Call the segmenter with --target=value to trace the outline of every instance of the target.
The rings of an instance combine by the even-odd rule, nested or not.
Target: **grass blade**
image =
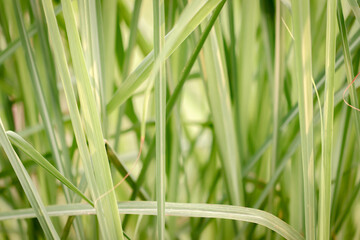
[[[103,45],[104,67],[104,88],[103,93],[105,94],[104,99],[104,107],[103,111],[106,116],[106,104],[110,99],[113,93],[114,78],[115,54],[116,29],[118,24],[117,19],[117,7],[118,1],[114,0],[109,1],[102,1],[102,15],[103,19],[102,23],[103,23],[102,27],[104,36],[102,40]],[[100,1],[95,1],[98,3]],[[99,11],[99,9],[96,10]]]
[[[298,83],[298,93],[299,113],[301,137],[302,162],[303,170],[304,194],[305,217],[306,239],[312,240],[315,239],[315,195],[314,162],[313,135],[313,125],[312,80],[311,40],[310,8],[308,0],[294,0],[292,3],[292,8],[297,10],[292,11],[294,32],[296,72],[296,80]]]
[[[99,117],[96,110],[92,109],[92,115],[89,111],[85,117],[87,120],[96,121],[96,138],[93,133],[89,133],[89,141],[98,141],[98,144],[91,143],[91,150],[94,154],[95,147],[100,147],[95,152],[101,155],[95,162],[91,161],[89,150],[87,147],[85,135],[80,118],[80,115],[76,103],[74,91],[72,87],[70,75],[65,56],[65,51],[61,39],[59,30],[52,7],[51,1],[47,0],[43,0],[43,5],[49,31],[56,64],[62,81],[73,127],[81,158],[84,162],[85,172],[93,198],[97,199],[102,194],[112,188],[112,185],[103,140],[99,143],[101,136],[101,130]],[[114,207],[115,199],[114,191],[102,199],[96,207],[98,214],[98,218],[104,238],[113,238],[122,239],[123,237],[119,215],[110,209]],[[86,86],[80,86],[81,96],[84,101],[84,87],[86,87],[86,92],[91,95],[92,91],[88,77],[86,68],[82,54],[76,52],[81,50],[80,42],[74,31],[76,31],[75,25],[75,21],[73,17],[71,3],[68,1],[62,4],[67,6],[65,12],[69,18],[68,26],[70,29],[71,35],[72,49],[74,45],[74,41],[76,45],[73,62],[81,65],[76,66],[77,71],[81,69],[85,81],[80,82]],[[100,177],[97,173],[95,178],[95,168],[97,172],[99,171],[109,171]],[[95,99],[90,97],[91,108],[95,108]],[[101,180],[105,177],[108,183],[103,187],[104,182]],[[85,112],[90,110],[85,107],[87,103],[83,107]],[[89,126],[87,125],[87,131],[89,131]],[[94,169],[92,166],[93,162],[95,165]],[[105,207],[107,211],[103,212]],[[111,202],[107,202],[110,198]],[[108,215],[113,216],[107,218]]]
[[[273,125],[272,148],[270,164],[270,179],[275,173],[275,171],[279,154],[279,138],[280,112],[281,106],[280,102],[283,71],[284,67],[283,66],[284,59],[283,58],[282,43],[284,38],[282,36],[281,13],[281,5],[280,0],[276,0],[275,26],[275,47],[274,64],[273,93]],[[272,212],[274,207],[274,195],[272,191],[269,197],[269,211]]]
[[[89,73],[89,77],[93,88],[93,93],[101,119],[102,128],[104,135],[106,135],[107,117],[105,109],[105,94],[104,57],[102,53],[104,52],[102,48],[104,44],[103,43],[102,22],[100,1],[89,0],[91,1],[80,1],[80,11],[82,18],[82,37],[84,49],[84,57],[86,58],[87,68]],[[109,81],[110,86],[113,84]]]
[[[70,50],[74,65],[75,74],[78,80],[77,82],[80,101],[82,105],[82,112],[85,125],[85,130],[89,144],[89,150],[92,159],[96,159],[96,161],[92,161],[94,168],[94,175],[99,193],[95,201],[101,210],[100,217],[98,214],[100,224],[104,238],[117,239],[122,239],[123,235],[120,218],[116,211],[116,198],[113,187],[110,170],[104,143],[100,118],[98,111],[94,94],[91,84],[86,65],[78,32],[77,32],[74,14],[70,0],[64,0],[62,3],[66,27],[69,39]]]
[[[180,203],[172,203],[166,202],[166,215],[172,216],[189,217],[194,217],[217,218],[250,222],[262,225],[276,232],[285,238],[291,240],[299,240],[304,239],[295,229],[270,213],[255,209],[236,206],[215,204]],[[143,202],[137,202],[126,202],[118,204],[120,214],[130,214],[153,215],[157,215],[156,202],[151,201]],[[69,204],[67,205],[58,205],[46,207],[50,215],[50,216],[69,215],[76,215],[95,214],[95,210],[87,204]],[[0,213],[0,220],[17,219],[30,218],[35,216],[32,209],[22,209],[9,212]]]
[[[327,7],[326,52],[326,74],[325,91],[324,114],[324,139],[323,156],[321,166],[321,175],[319,207],[319,239],[329,239],[330,231],[330,221],[331,199],[331,169],[333,142],[333,129],[334,107],[334,86],[335,64],[336,30],[336,0],[327,1]]]
[[[123,74],[124,79],[128,76],[128,72],[130,69],[131,64],[134,53],[134,51],[133,50],[136,42],[137,32],[139,17],[142,1],[143,0],[135,0],[134,6],[133,9],[134,9],[133,14],[131,19],[130,30],[130,35],[127,46],[124,59],[123,71],[122,76]]]
[[[155,100],[156,116],[155,120],[156,126],[156,188],[157,210],[158,239],[165,239],[165,195],[166,191],[165,187],[166,181],[165,169],[166,133],[166,91],[165,66],[164,61],[161,61],[159,71],[155,77]],[[155,0],[153,3],[154,29],[154,59],[157,60],[164,50],[165,38],[165,24],[164,1],[160,0]]]
[[[238,103],[235,107],[235,120],[238,142],[238,146],[242,160],[247,160],[249,153],[249,144],[248,140],[250,118],[245,116],[250,116],[249,101],[252,101],[253,97],[250,90],[252,87],[254,77],[255,55],[256,38],[257,18],[259,7],[258,1],[243,1],[241,8],[241,31],[238,42],[238,48],[234,51],[238,51],[238,64],[239,80],[237,86],[237,91],[235,103]],[[249,24],[250,21],[253,24]]]

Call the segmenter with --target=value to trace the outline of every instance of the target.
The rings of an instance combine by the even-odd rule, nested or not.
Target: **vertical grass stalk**
[[[239,78],[237,86],[237,91],[236,95],[239,106],[236,109],[236,128],[238,140],[238,146],[242,159],[247,159],[249,152],[249,143],[248,138],[250,118],[251,118],[250,113],[249,102],[252,98],[251,89],[253,85],[254,74],[255,68],[254,69],[256,50],[255,45],[256,39],[257,18],[258,6],[258,1],[242,1],[241,10],[241,33],[239,39],[239,47],[238,52],[239,60],[237,61],[238,65]]]
[[[275,172],[278,157],[279,135],[279,128],[280,106],[280,91],[282,72],[281,73],[283,61],[282,56],[281,33],[281,27],[282,29],[281,20],[281,5],[280,0],[276,0],[276,4],[275,9],[276,7],[275,20],[275,47],[274,66],[273,99],[273,129],[272,144],[272,148],[270,168],[270,179]],[[274,198],[273,192],[271,192],[269,200],[270,207],[270,211],[272,211],[274,202],[273,196]]]
[[[165,139],[166,135],[166,90],[165,67],[164,60],[161,60],[160,66],[155,78],[155,89],[156,127],[156,188],[157,210],[158,239],[165,239],[165,184],[166,180],[165,167],[165,157],[166,143]],[[154,59],[157,60],[163,50],[165,41],[165,25],[164,4],[164,0],[153,0],[154,34]]]
[[[301,139],[302,162],[303,170],[304,196],[305,225],[306,233],[305,238],[311,240],[315,239],[315,209],[315,200],[314,165],[313,132],[313,108],[312,85],[312,77],[311,40],[310,5],[309,0],[294,0],[292,3],[293,26],[294,30],[296,78],[298,90],[298,96],[299,112]]]
[[[326,49],[325,70],[326,74],[325,91],[324,114],[324,132],[323,155],[321,166],[320,194],[319,201],[319,239],[329,239],[330,231],[330,221],[331,199],[331,167],[333,148],[333,129],[334,107],[334,86],[336,42],[336,0],[329,0],[327,3],[327,13],[326,36]]]

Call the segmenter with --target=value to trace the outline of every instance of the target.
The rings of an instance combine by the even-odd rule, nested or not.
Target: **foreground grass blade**
[[[39,221],[42,228],[45,234],[48,239],[60,239],[53,225],[42,201],[30,177],[16,153],[10,143],[9,138],[8,140],[1,118],[0,120],[0,143],[5,152],[8,157],[11,164],[30,203],[32,207],[32,210]]]
[[[186,6],[174,27],[172,31],[167,34],[164,48],[159,61],[163,61],[171,55],[188,36],[211,12],[219,3],[222,0],[212,0],[208,1],[202,0],[197,1],[193,1]],[[146,57],[138,66],[127,78],[114,95],[107,105],[107,112],[110,113],[127,100],[146,79],[150,74],[154,61],[154,53],[153,51],[146,56]]]
[[[100,6],[99,1],[90,0],[88,1],[81,1],[80,6],[80,13],[82,13],[82,29],[86,34],[82,34],[82,39],[85,43],[83,44],[85,47],[84,55],[87,61],[87,67],[93,88],[93,92],[99,113],[101,117],[102,129],[105,135],[106,134],[107,118],[105,108],[105,93],[104,68],[103,45],[102,20],[101,14],[101,10]],[[113,84],[110,81],[109,84]]]
[[[99,196],[112,188],[111,177],[107,160],[101,132],[100,121],[95,108],[95,100],[91,97],[92,90],[88,79],[87,72],[80,45],[76,30],[75,20],[73,16],[71,3],[68,0],[62,3],[67,7],[64,11],[68,19],[67,26],[71,35],[73,62],[77,64],[75,68],[78,74],[80,69],[80,78],[79,80],[82,85],[78,87],[81,95],[82,103],[88,97],[90,100],[83,105],[83,111],[85,112],[86,128],[88,132],[90,127],[96,127],[92,130],[96,131],[88,134],[92,153],[100,154],[102,156],[95,158],[97,161],[91,161],[90,155],[82,125],[78,108],[76,102],[74,91],[72,87],[70,74],[65,57],[65,51],[62,43],[60,34],[52,6],[51,1],[47,0],[43,0],[43,5],[49,31],[56,64],[62,81],[72,123],[81,158],[84,162],[85,173],[93,198],[98,199]],[[101,232],[105,239],[123,239],[121,224],[119,216],[116,211],[112,211],[115,201],[115,196],[113,191],[101,199],[96,207],[98,212],[97,216],[100,224]],[[90,113],[87,105],[88,104],[93,108]],[[101,137],[101,143],[96,144],[92,141],[100,141]],[[93,123],[95,120],[95,126],[87,125]],[[87,92],[90,96],[84,96]],[[104,180],[107,182],[104,187]],[[91,167],[94,163],[95,168]],[[95,177],[95,169],[97,173]]]
[[[304,238],[292,227],[273,215],[264,211],[250,208],[236,206],[213,204],[180,203],[170,203],[166,202],[165,214],[170,216],[191,217],[218,218],[250,222],[262,225],[276,232],[288,240],[300,240]],[[143,202],[132,202],[118,203],[119,214],[126,214],[157,215],[156,202],[149,201]],[[66,205],[58,205],[46,207],[50,216],[69,215],[78,215],[95,214],[95,210],[91,206],[84,204],[70,204]],[[23,209],[9,212],[0,213],[0,220],[17,219],[31,218],[35,216],[33,209]]]
[[[166,134],[166,90],[165,67],[164,61],[160,64],[159,71],[155,77],[155,100],[156,116],[155,120],[156,126],[156,188],[157,210],[158,239],[165,239],[165,186],[166,182],[165,164]],[[154,58],[157,60],[164,49],[165,35],[165,25],[164,2],[163,0],[154,0],[153,3],[154,29]]]
[[[301,137],[301,143],[304,190],[304,195],[305,217],[306,239],[312,240],[315,239],[315,210],[316,212],[315,203],[314,160],[313,137],[313,121],[312,72],[311,47],[310,14],[309,0],[294,0],[292,3],[292,8],[297,10],[292,11],[294,32],[296,73],[296,77],[298,92],[299,113]]]
[[[325,91],[324,114],[324,139],[323,156],[321,166],[320,196],[319,203],[319,239],[329,239],[330,232],[331,188],[331,167],[333,148],[333,129],[334,107],[334,86],[335,64],[336,30],[336,0],[327,1],[327,7],[326,52],[326,74]]]
[[[93,206],[93,202],[90,200],[75,186],[65,177],[53,166],[37,151],[27,142],[20,136],[14,132],[10,131],[7,131],[7,135],[12,144],[13,144],[28,155],[30,158],[49,173],[55,177],[62,183],[70,189],[77,194],[91,205]]]
[[[89,144],[90,157],[95,160],[92,163],[94,167],[94,174],[99,193],[94,203],[98,205],[101,210],[101,218],[99,222],[102,227],[102,234],[104,238],[115,239],[122,239],[123,235],[120,218],[116,211],[116,198],[111,177],[111,174],[105,148],[99,113],[96,103],[96,99],[92,88],[83,53],[79,35],[77,31],[74,13],[70,0],[64,0],[62,3],[66,27],[69,39],[70,50],[74,65],[75,74],[77,78],[77,81],[79,97],[81,103],[85,130]]]

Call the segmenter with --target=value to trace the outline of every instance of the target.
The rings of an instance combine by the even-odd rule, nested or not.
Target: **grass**
[[[157,211],[157,222],[158,230],[157,235],[158,239],[165,239],[165,193],[166,189],[165,182],[165,165],[166,143],[166,74],[164,61],[160,61],[159,69],[154,68],[153,72],[157,72],[155,76],[155,106],[156,112],[155,116],[156,128],[156,189]],[[165,24],[164,1],[156,0],[153,3],[154,31],[154,61],[158,61],[159,58],[164,50],[165,36]],[[151,77],[149,81],[152,81]]]
[[[336,19],[335,17],[336,13],[336,1],[329,1],[327,7],[327,18],[326,41],[326,58],[325,62],[326,70],[325,96],[324,107],[324,122],[323,150],[323,156],[321,166],[321,178],[319,204],[320,208],[319,213],[319,239],[329,239],[330,230],[331,186],[332,174],[331,169],[332,165],[333,145],[333,133],[334,103],[335,76],[335,63]]]
[[[347,89],[360,69],[360,10],[358,1],[261,0],[257,1],[215,0],[178,1],[68,0],[15,0],[10,3],[0,0],[0,239],[272,239],[356,239],[360,237],[358,213],[360,185],[358,173],[360,113],[343,102],[343,95],[353,107],[359,108],[358,79]]]
[[[312,58],[311,53],[312,49],[311,42],[311,34],[310,5],[309,1],[292,1],[292,7],[297,10],[293,12],[294,38],[295,61],[296,73],[295,75],[297,83],[298,93],[299,115],[301,142],[302,168],[304,192],[304,207],[306,238],[309,239],[315,239],[316,230],[315,229],[315,200],[314,151],[313,141],[314,137],[313,114],[312,81]]]

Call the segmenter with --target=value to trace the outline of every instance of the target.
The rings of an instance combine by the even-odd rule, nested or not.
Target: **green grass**
[[[270,0],[249,1],[241,0],[146,1],[48,0],[0,0],[0,239],[283,239],[360,239],[359,199],[360,185],[358,173],[360,152],[360,113],[346,105],[342,99],[345,90],[360,70],[360,14],[359,1],[351,0]],[[359,82],[357,78],[344,96],[352,106],[359,108]]]
[[[311,34],[310,5],[309,1],[298,1],[296,0],[292,2],[292,7],[296,9],[293,13],[294,37],[295,63],[295,75],[297,83],[298,95],[300,131],[301,139],[302,171],[303,175],[304,197],[305,233],[306,239],[315,239],[316,232],[315,227],[316,226],[315,219],[315,196],[314,155],[314,135],[312,89],[312,51]]]

